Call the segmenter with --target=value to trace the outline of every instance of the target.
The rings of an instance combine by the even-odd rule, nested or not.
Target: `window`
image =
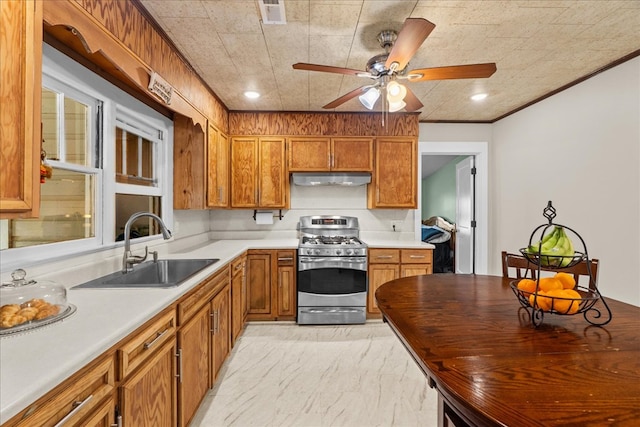
[[[41,212],[39,218],[29,219],[0,220],[0,247],[4,269],[24,266],[26,260],[33,263],[59,256],[112,247],[121,239],[126,221],[134,212],[149,211],[161,216],[170,229],[172,225],[171,161],[173,128],[171,121],[49,46],[45,44],[43,48],[42,147],[46,162],[52,169],[52,175],[41,184]],[[142,238],[159,234],[157,225],[142,220],[137,223],[131,236]]]

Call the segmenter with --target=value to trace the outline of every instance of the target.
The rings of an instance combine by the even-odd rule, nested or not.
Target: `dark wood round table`
[[[605,299],[612,313],[612,321],[604,326],[593,326],[586,321],[582,314],[565,316],[546,313],[540,327],[533,327],[527,311],[521,307],[509,285],[510,280],[495,276],[436,274],[403,278],[388,282],[376,291],[375,297],[383,316],[427,377],[431,386],[439,391],[439,421],[440,425],[573,426],[640,426],[640,308],[614,300]],[[595,309],[603,303],[598,301]]]

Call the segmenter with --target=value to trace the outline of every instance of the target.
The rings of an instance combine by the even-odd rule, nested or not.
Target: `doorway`
[[[419,142],[418,176],[422,176],[422,156],[474,156],[476,169],[475,182],[475,218],[476,222],[473,255],[476,274],[487,274],[488,266],[488,144],[484,142]],[[422,231],[421,229],[422,207],[418,206],[415,216],[415,235],[417,240],[421,240]],[[418,192],[422,195],[422,181],[418,179]]]

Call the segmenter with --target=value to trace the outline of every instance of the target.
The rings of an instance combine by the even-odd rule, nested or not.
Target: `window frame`
[[[173,229],[173,124],[171,120],[47,44],[43,42],[42,69],[44,86],[52,90],[57,90],[46,85],[45,82],[56,82],[101,103],[101,116],[97,118],[93,111],[91,121],[102,131],[96,134],[95,146],[91,147],[92,164],[97,168],[96,196],[94,201],[95,223],[95,237],[19,248],[9,248],[0,252],[2,258],[1,271],[5,272],[17,268],[65,258],[75,255],[91,253],[124,246],[124,242],[116,242],[115,227],[115,193],[135,194],[116,184],[115,169],[115,153],[111,141],[115,141],[116,118],[120,114],[137,120],[151,128],[158,127],[163,133],[164,139],[159,145],[158,149],[161,159],[153,166],[157,168],[158,187],[145,187],[149,189],[153,188],[161,198],[161,217],[169,229]],[[63,163],[65,169],[86,172],[83,166],[51,160],[51,166],[58,166]],[[137,243],[161,239],[161,233],[135,239],[132,243]],[[58,133],[65,132],[63,127]]]

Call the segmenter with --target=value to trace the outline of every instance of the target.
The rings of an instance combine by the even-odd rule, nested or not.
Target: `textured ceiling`
[[[372,80],[354,76],[294,70],[291,64],[303,62],[364,70],[368,59],[384,52],[375,38],[382,29],[399,30],[407,17],[426,18],[437,25],[409,63],[409,69],[490,62],[497,63],[497,73],[486,79],[431,81],[407,83],[424,105],[420,110],[420,121],[492,121],[578,79],[586,76],[640,49],[640,0],[569,1],[557,0],[496,1],[378,0],[283,0],[287,23],[283,25],[263,25],[257,0],[141,0],[142,4],[160,25],[189,62],[230,110],[295,111],[324,111],[321,106]],[[335,111],[367,111],[355,98],[338,107]],[[489,94],[483,102],[473,102],[468,98],[479,91]],[[249,100],[242,95],[248,89],[262,93],[258,100]]]

